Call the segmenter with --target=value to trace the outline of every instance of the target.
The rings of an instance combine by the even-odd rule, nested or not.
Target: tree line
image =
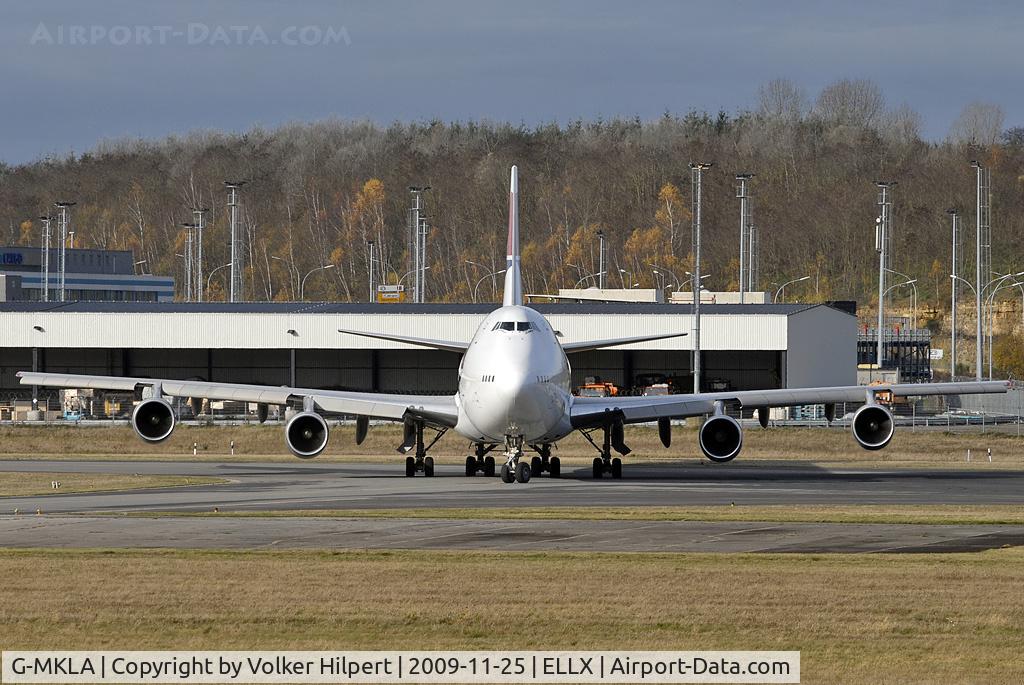
[[[0,169],[0,211],[8,244],[40,245],[41,221],[56,200],[72,200],[76,246],[132,250],[150,273],[175,275],[183,293],[185,229],[193,208],[208,207],[203,263],[207,274],[230,259],[224,179],[245,179],[239,216],[247,300],[298,300],[302,277],[319,266],[335,266],[306,280],[305,299],[363,301],[368,297],[369,241],[375,242],[374,281],[396,283],[410,268],[409,185],[428,185],[427,301],[465,301],[500,298],[487,275],[504,267],[508,168],[520,165],[524,284],[529,293],[549,293],[578,284],[593,285],[598,266],[598,230],[607,237],[609,286],[675,286],[692,264],[690,162],[713,162],[703,177],[703,267],[710,290],[734,290],[738,284],[739,205],[735,174],[752,173],[753,220],[759,231],[762,290],[805,275],[811,278],[786,288],[787,297],[808,301],[854,299],[870,307],[876,296],[875,224],[878,179],[898,181],[894,194],[893,267],[917,279],[923,307],[949,306],[950,208],[959,208],[967,236],[973,229],[975,176],[969,162],[976,159],[992,169],[993,269],[1024,271],[1024,128],[1005,128],[1001,109],[988,103],[968,103],[944,141],[923,140],[920,116],[907,105],[889,107],[879,87],[867,80],[839,80],[812,99],[793,83],[782,78],[762,85],[751,111],[667,113],[653,121],[622,118],[530,126],[487,121],[395,123],[385,127],[362,121],[327,120],[235,134],[203,131],[157,140],[106,140],[87,152]],[[211,278],[208,300],[224,299],[227,269]]]

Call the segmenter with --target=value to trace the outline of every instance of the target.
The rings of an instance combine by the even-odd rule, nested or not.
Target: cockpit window
[[[504,322],[497,322],[491,330],[520,331],[529,331],[533,329],[531,322],[517,322],[508,321]]]

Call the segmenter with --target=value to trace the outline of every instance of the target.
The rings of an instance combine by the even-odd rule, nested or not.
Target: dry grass
[[[233,439],[236,445],[235,460],[288,461],[294,459],[284,446],[282,426],[241,425],[237,426],[180,426],[166,442],[154,445],[141,442],[128,426],[0,426],[0,458],[132,459],[169,460],[192,459],[192,442],[198,443],[199,461],[231,461],[229,445]],[[988,447],[994,451],[994,468],[1024,468],[1024,438],[993,432],[946,433],[938,430],[898,430],[890,446],[880,452],[867,452],[858,447],[847,431],[837,428],[782,428],[767,430],[747,430],[741,460],[809,461],[852,466],[956,466],[964,463],[967,449],[974,450],[973,468],[989,468],[979,460]],[[393,425],[372,426],[368,439],[360,446],[355,446],[353,426],[333,426],[330,444],[319,461],[370,460],[399,461],[395,446],[401,442],[400,427]],[[627,427],[627,443],[635,450],[626,461],[700,459],[695,430],[676,427],[671,449],[662,448],[655,429],[644,426]],[[596,452],[577,432],[559,443],[554,453],[568,463],[588,463]],[[460,463],[469,452],[468,442],[452,433],[441,440],[430,453],[442,463]]]
[[[125,474],[110,474],[54,472],[0,472],[0,497],[74,493],[159,488],[226,483],[224,479],[204,477]],[[55,480],[61,486],[55,490],[52,485]]]
[[[973,554],[929,555],[665,555],[449,552],[325,552],[251,553],[119,551],[0,551],[0,649],[338,649],[453,648],[486,649],[509,645],[540,649],[765,649],[802,650],[803,683],[1018,683],[1024,681],[1020,646],[1024,640],[1024,594],[1019,590],[1024,550],[1010,549]]]
[[[833,523],[923,524],[936,525],[1024,525],[1024,507],[1011,505],[848,505],[837,506],[798,505],[711,506],[667,507],[516,507],[515,516],[516,520],[604,520]],[[244,511],[210,512],[154,511],[110,514],[119,516],[146,517],[212,517],[254,518],[271,517],[300,518],[373,518],[490,520],[499,517],[501,512],[493,508],[411,508],[407,509],[352,509]]]

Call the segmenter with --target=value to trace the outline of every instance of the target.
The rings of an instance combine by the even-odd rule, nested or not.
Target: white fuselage
[[[528,444],[553,442],[571,433],[570,412],[572,400],[570,389],[570,368],[565,354],[551,326],[539,312],[523,306],[504,306],[488,315],[479,327],[462,359],[459,371],[459,388],[456,398],[460,414],[455,431],[476,442],[504,443],[507,436],[520,437]]]

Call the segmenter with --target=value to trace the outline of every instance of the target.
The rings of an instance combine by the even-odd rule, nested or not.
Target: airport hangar
[[[455,392],[459,355],[340,333],[343,328],[467,342],[493,304],[206,303],[0,302],[0,399],[28,399],[31,390],[19,384],[15,372],[35,368],[40,371],[127,376],[176,378],[331,389],[427,394]],[[857,322],[853,315],[825,305],[790,304],[762,305],[719,304],[701,306],[701,349],[705,387],[713,379],[736,390],[856,384]],[[573,388],[592,375],[628,388],[640,373],[692,374],[693,318],[692,305],[633,303],[596,304],[564,303],[534,305],[568,341],[685,332],[686,336],[572,355]]]

